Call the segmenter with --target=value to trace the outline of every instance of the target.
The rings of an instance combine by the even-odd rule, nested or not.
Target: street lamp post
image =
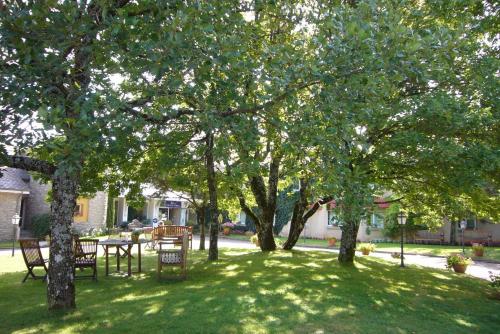
[[[404,239],[404,229],[406,222],[406,215],[402,212],[400,212],[398,216],[399,219],[398,222],[400,224],[401,234],[401,252],[400,256],[401,262],[400,267],[405,267],[404,262],[404,251],[403,247]]]
[[[460,224],[461,233],[462,249],[463,254],[465,254],[464,243],[464,232],[467,226],[467,222],[465,219],[461,221]]]
[[[15,244],[17,233],[17,229],[19,225],[19,222],[21,217],[16,213],[12,218],[13,232],[12,251],[12,256],[14,256]]]

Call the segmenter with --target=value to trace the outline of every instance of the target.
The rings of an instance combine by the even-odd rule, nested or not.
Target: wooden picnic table
[[[138,272],[140,273],[142,269],[141,266],[141,244],[149,242],[145,239],[139,239],[138,242],[132,242],[132,240],[112,239],[100,241],[100,245],[104,246],[106,267],[106,276],[109,276],[109,248],[116,248],[116,252],[115,254],[116,258],[117,272],[121,271],[120,270],[120,258],[121,260],[120,249],[127,257],[127,275],[130,277],[132,273],[131,263],[132,255],[132,251],[133,245],[138,245]]]

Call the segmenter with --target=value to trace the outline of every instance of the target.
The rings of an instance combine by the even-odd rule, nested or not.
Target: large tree
[[[74,261],[70,233],[76,198],[82,192],[93,191],[102,186],[102,173],[111,160],[111,152],[123,152],[123,145],[115,145],[115,138],[110,133],[109,121],[115,118],[117,109],[115,86],[111,80],[117,69],[122,55],[128,51],[113,38],[119,30],[132,28],[132,22],[168,9],[150,4],[146,7],[126,0],[103,2],[50,1],[46,2],[19,1],[4,3],[0,8],[0,56],[1,60],[0,99],[2,129],[0,145],[2,164],[38,173],[52,183],[51,202],[51,236],[47,296],[49,309],[69,309],[75,307],[75,290],[73,273]]]
[[[297,223],[291,218],[295,239],[312,211],[327,200],[335,199],[337,212],[342,222],[342,236],[339,261],[352,264],[359,224],[373,205],[375,197],[387,189],[405,198],[408,206],[420,194],[436,194],[433,196],[420,196],[420,200],[437,209],[439,201],[432,203],[431,198],[465,196],[475,203],[482,203],[482,208],[490,208],[495,192],[487,185],[496,184],[494,174],[498,169],[498,156],[495,145],[489,138],[494,137],[498,122],[492,112],[494,103],[491,93],[499,88],[491,76],[496,61],[487,43],[480,43],[487,36],[469,32],[468,24],[487,19],[487,7],[482,12],[475,7],[462,9],[469,21],[443,20],[443,13],[425,4],[405,2],[411,10],[404,10],[390,2],[378,1],[377,6],[361,1],[354,6],[319,7],[313,21],[318,26],[316,41],[319,58],[318,69],[323,75],[322,84],[315,87],[316,102],[309,111],[316,122],[313,126],[319,144],[311,143],[319,150],[325,173],[320,173],[316,179],[322,182],[319,193],[326,196],[307,211],[307,196],[297,202]],[[336,81],[331,75],[340,71],[351,71],[351,76]],[[301,195],[307,188],[308,182],[302,182]],[[293,246],[294,242],[290,238],[285,247]]]

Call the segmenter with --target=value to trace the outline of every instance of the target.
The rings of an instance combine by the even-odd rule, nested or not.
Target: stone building
[[[32,224],[33,217],[50,212],[50,204],[47,200],[50,188],[50,184],[43,184],[32,178],[26,171],[19,169],[4,167],[0,167],[0,213],[0,240],[12,240],[14,233],[12,222],[12,218],[16,213],[21,217],[20,224],[20,228],[23,234],[29,234]],[[106,225],[107,203],[108,198],[105,192],[97,192],[93,198],[78,198],[75,213],[73,227],[75,231],[86,233],[92,229],[103,229]]]

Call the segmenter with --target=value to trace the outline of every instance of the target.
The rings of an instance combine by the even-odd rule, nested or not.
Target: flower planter
[[[337,240],[332,238],[333,239],[328,239],[328,246],[330,247],[334,247],[336,244]]]
[[[484,249],[477,249],[475,250],[474,251],[474,256],[478,257],[482,257],[484,254]]]
[[[138,243],[139,239],[139,235],[133,235],[132,234],[131,239],[133,243]]]
[[[370,250],[361,250],[363,255],[369,255],[370,254]]]
[[[454,263],[456,264],[452,264],[452,266],[455,272],[458,273],[465,273],[466,269],[467,269],[467,265],[465,264],[460,264]]]
[[[227,227],[224,227],[223,232],[224,235],[230,235],[231,231],[231,228]]]

